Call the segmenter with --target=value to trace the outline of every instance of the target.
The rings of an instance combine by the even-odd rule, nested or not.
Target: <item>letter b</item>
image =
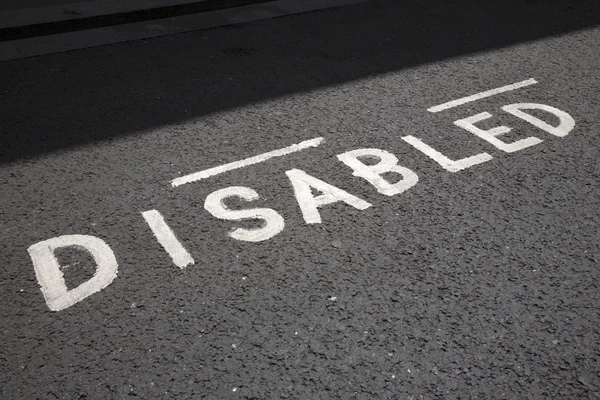
[[[337,158],[345,164],[354,170],[353,175],[359,177],[363,178],[373,185],[377,189],[379,193],[389,196],[397,195],[407,190],[413,186],[418,182],[418,176],[412,170],[398,165],[398,159],[392,154],[384,150],[372,149],[359,149],[351,151],[338,155]],[[390,183],[382,177],[382,174],[392,172],[400,175],[402,179],[395,183]],[[362,158],[374,158],[379,161],[373,165],[368,165],[359,160]]]

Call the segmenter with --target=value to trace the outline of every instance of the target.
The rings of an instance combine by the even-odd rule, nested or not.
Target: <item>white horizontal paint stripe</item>
[[[171,183],[173,187],[179,186],[204,179],[229,171],[260,163],[270,159],[293,153],[309,148],[319,146],[323,140],[322,136],[314,139],[307,140],[300,143],[291,145],[287,147],[260,154],[252,157],[211,168],[174,179]]]
[[[435,113],[459,106],[464,104],[482,99],[487,97],[533,85],[539,83],[534,79],[532,78],[527,80],[516,83],[493,89],[465,97],[445,103],[431,107],[427,109],[430,112]]]

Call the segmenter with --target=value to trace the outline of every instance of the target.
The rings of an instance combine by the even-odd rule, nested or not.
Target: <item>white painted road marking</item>
[[[57,311],[71,306],[109,285],[116,278],[117,264],[114,254],[108,245],[98,238],[82,235],[71,235],[58,237],[34,244],[28,249],[45,299],[50,310]],[[225,200],[230,197],[236,197],[249,202],[259,199],[258,193],[250,187],[236,186],[217,190],[206,197],[204,207],[213,217],[228,221],[261,220],[261,226],[250,228],[235,227],[228,235],[235,240],[258,242],[270,239],[283,231],[286,225],[283,216],[272,208],[228,209]],[[419,178],[415,172],[400,165],[396,156],[388,151],[375,148],[359,148],[336,155],[339,160],[353,170],[353,175],[364,179],[374,186],[381,195],[392,196],[405,192],[418,183]],[[298,169],[294,168],[285,172],[291,183],[297,203],[306,224],[318,224],[322,222],[320,210],[325,205],[341,202],[363,211],[373,205],[369,202]],[[536,103],[516,103],[503,106],[502,110],[556,137],[564,137],[574,129],[576,124],[574,118],[564,111],[548,105]],[[54,251],[59,248],[69,246],[85,250],[93,255],[97,265],[94,277],[76,288],[68,291]],[[493,117],[489,112],[484,112],[454,121],[454,125],[474,134],[502,151],[512,153],[541,143],[542,139],[532,136],[509,143],[502,141],[498,138],[512,130],[506,126],[496,126],[486,130],[479,128],[475,124]],[[172,181],[173,187],[203,179],[219,174],[320,145],[324,139],[319,137],[283,148],[195,173]],[[195,263],[191,256],[178,240],[157,209],[141,213],[157,239],[179,268]],[[458,172],[494,159],[491,155],[485,152],[455,160],[451,159],[413,135],[407,135],[400,138],[405,142],[421,152],[450,172]],[[538,83],[533,79],[484,92],[430,108],[431,112],[436,112],[500,93]],[[558,125],[552,125],[525,110],[543,111],[559,121]],[[394,180],[388,173],[397,175]]]
[[[253,242],[258,242],[270,239],[282,231],[285,226],[284,218],[274,210],[269,208],[259,208],[239,210],[231,210],[225,205],[224,200],[229,197],[237,197],[247,201],[253,201],[259,198],[258,193],[252,189],[247,187],[230,187],[213,192],[208,195],[205,201],[204,207],[213,216],[220,219],[237,221],[245,219],[257,219],[262,220],[266,223],[262,227],[255,229],[236,228],[228,235],[237,240]]]
[[[193,258],[177,239],[174,233],[166,223],[162,215],[156,210],[142,212],[143,219],[145,219],[160,244],[171,257],[175,265],[182,269],[189,265],[194,264]]]
[[[248,158],[222,165],[174,179],[171,183],[173,187],[179,186],[204,179],[229,171],[260,163],[272,158],[279,157],[306,149],[319,146],[323,142],[323,137],[320,137],[308,140],[283,148],[264,153]]]
[[[417,184],[418,180],[417,174],[408,168],[398,165],[398,160],[396,156],[384,150],[371,148],[369,149],[359,149],[351,151],[338,155],[337,158],[349,167],[353,169],[353,175],[365,179],[377,189],[379,193],[389,196],[393,196],[404,192]],[[382,177],[382,174],[392,172],[400,175],[402,179],[392,184]],[[378,159],[377,164],[372,165],[368,165],[360,161],[361,156],[363,158],[374,158]]]
[[[28,251],[32,259],[37,279],[48,308],[53,311],[60,311],[73,305],[108,286],[117,276],[118,265],[114,254],[110,247],[102,239],[87,235],[64,235],[39,242],[29,247]],[[96,264],[96,270],[92,278],[86,281],[74,289],[68,290],[58,261],[55,255],[57,248],[73,247],[86,251],[91,254]]]
[[[497,137],[500,136],[511,131],[511,128],[504,126],[499,126],[486,130],[480,128],[475,125],[477,123],[491,118],[493,116],[488,112],[483,112],[454,122],[455,125],[464,129],[474,134],[480,138],[488,142],[500,150],[510,153],[541,143],[543,141],[536,137],[530,137],[510,143],[506,143]]]
[[[310,175],[303,171],[298,169],[293,169],[285,172],[292,184],[297,201],[302,213],[304,219],[307,224],[320,224],[322,221],[318,208],[324,205],[332,204],[338,202],[343,202],[359,210],[364,210],[372,206],[370,203],[355,196],[343,190]],[[316,197],[312,194],[312,188],[322,193]]]
[[[575,120],[567,113],[559,109],[544,104],[534,103],[518,103],[501,107],[504,111],[514,115],[549,133],[558,137],[565,137],[575,126]],[[555,115],[560,121],[559,125],[555,127],[521,110],[529,110],[531,109],[538,109]]]
[[[532,78],[527,80],[512,84],[497,88],[482,92],[438,105],[426,109],[430,112],[435,113],[459,106],[464,104],[482,99],[488,97],[502,93],[514,90],[533,85],[539,83],[534,79]]]
[[[484,162],[490,161],[493,157],[489,154],[485,152],[458,160],[453,160],[438,151],[412,135],[408,135],[400,138],[422,152],[435,161],[446,170],[450,172],[458,172]]]

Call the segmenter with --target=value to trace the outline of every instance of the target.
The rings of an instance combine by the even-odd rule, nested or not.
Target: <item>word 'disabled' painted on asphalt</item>
[[[57,311],[67,308],[110,285],[117,276],[118,264],[115,256],[109,245],[100,238],[87,235],[68,235],[52,238],[32,245],[28,249],[43,296],[50,310]],[[226,200],[234,197],[248,203],[260,198],[259,192],[249,187],[235,186],[217,190],[206,197],[204,207],[209,214],[220,220],[239,221],[250,219],[262,221],[261,227],[250,229],[239,227],[232,230],[228,235],[235,240],[253,242],[267,241],[285,230],[285,221],[282,215],[273,208],[257,208],[231,209],[227,207]],[[397,196],[410,189],[418,183],[419,178],[416,172],[400,164],[398,158],[387,150],[376,148],[361,148],[337,154],[337,159],[351,170],[352,175],[363,179],[370,183],[379,194],[386,196]],[[368,201],[307,173],[300,169],[293,168],[285,172],[293,190],[299,209],[306,224],[321,224],[322,220],[319,209],[331,204],[340,202],[359,210],[364,210],[372,206]],[[548,134],[552,137],[565,137],[575,128],[575,121],[568,113],[548,105],[536,103],[516,103],[503,106],[500,110],[534,126],[539,133]],[[319,137],[237,161],[222,165],[174,179],[170,184],[174,187],[189,184],[279,157],[317,147],[324,143],[324,139]],[[503,135],[512,130],[506,126],[496,126],[490,129],[484,129],[479,126],[481,122],[493,118],[490,112],[484,112],[454,121],[454,125],[469,132],[503,152],[512,153],[541,143],[543,139],[532,136],[509,142],[503,139]],[[94,276],[76,288],[68,290],[55,253],[58,248],[73,247],[89,252],[95,261],[96,269]],[[182,269],[194,263],[194,259],[177,237],[158,210],[150,210],[140,213],[160,245],[171,258],[174,265]],[[407,144],[415,148],[450,173],[455,173],[492,160],[492,156],[486,152],[469,155],[460,159],[451,159],[415,136],[408,135],[400,138]],[[533,78],[521,82],[482,92],[428,108],[430,113],[437,113],[491,96],[537,84]],[[553,120],[559,119],[558,125],[552,125],[545,120],[531,114],[534,109],[536,115],[547,115]],[[392,172],[399,178],[391,182],[383,177]]]

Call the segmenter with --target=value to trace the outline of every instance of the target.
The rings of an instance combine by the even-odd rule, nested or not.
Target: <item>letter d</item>
[[[64,235],[39,242],[29,247],[28,251],[32,259],[37,279],[48,307],[53,311],[59,311],[71,306],[106,287],[116,278],[118,266],[114,253],[104,241],[96,237],[87,235]],[[67,289],[59,263],[55,255],[56,249],[64,247],[72,247],[89,252],[93,257],[96,264],[96,271],[92,278],[71,290]]]
[[[545,131],[551,134],[559,137],[563,137],[570,133],[575,128],[575,120],[567,113],[559,109],[544,104],[532,103],[518,103],[501,107],[504,111],[524,120]],[[553,126],[542,120],[530,114],[523,111],[524,110],[541,110],[554,115],[559,118],[560,122],[558,126]]]

